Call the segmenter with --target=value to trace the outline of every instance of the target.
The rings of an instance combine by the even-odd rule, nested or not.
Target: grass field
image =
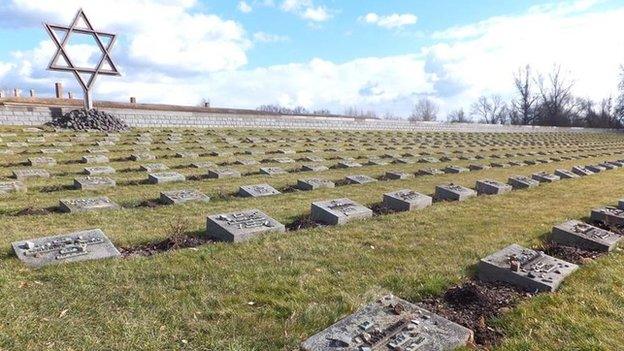
[[[567,219],[587,217],[593,207],[617,203],[624,180],[624,169],[617,169],[587,177],[567,180],[493,197],[477,197],[461,203],[438,203],[419,211],[383,215],[338,227],[318,227],[265,236],[239,244],[211,243],[194,248],[162,252],[149,257],[130,256],[126,258],[50,266],[40,269],[27,268],[13,254],[10,245],[13,241],[100,227],[117,247],[132,247],[160,241],[175,234],[204,235],[206,215],[257,207],[286,225],[308,214],[313,201],[345,197],[369,206],[379,203],[384,192],[407,188],[430,195],[437,184],[452,182],[473,188],[476,180],[490,178],[505,182],[510,175],[523,175],[624,158],[624,138],[619,134],[562,133],[488,134],[277,131],[179,131],[184,141],[171,145],[206,153],[202,147],[234,151],[234,155],[221,157],[205,156],[192,160],[173,157],[175,152],[162,143],[168,133],[153,131],[152,152],[159,157],[154,161],[137,162],[125,160],[136,146],[132,143],[140,131],[120,135],[121,140],[108,147],[117,187],[99,191],[71,190],[72,181],[86,165],[75,163],[104,134],[77,137],[72,133],[45,133],[44,147],[33,143],[11,154],[3,154],[0,176],[8,178],[13,169],[29,167],[18,164],[36,156],[53,156],[59,164],[49,168],[53,178],[27,181],[28,192],[0,196],[1,255],[0,260],[0,349],[18,350],[296,350],[301,341],[388,292],[412,302],[443,293],[448,287],[472,278],[477,260],[511,243],[539,247],[552,226]],[[620,350],[624,344],[624,256],[619,251],[580,268],[557,293],[543,294],[524,301],[495,321],[506,333],[496,350]],[[381,177],[388,169],[413,173],[422,168],[556,158],[549,163],[387,181],[302,192],[291,189],[298,178],[317,177],[338,181],[353,173]],[[423,163],[393,164],[316,172],[296,172],[308,154],[323,157],[327,166],[335,165],[337,156],[352,157],[364,165],[369,157],[409,153],[415,162],[425,154],[468,158],[431,164]],[[245,174],[241,178],[216,180],[197,177],[206,171],[187,166],[196,161],[231,163],[240,158],[263,159],[280,156],[293,158],[296,162],[287,164],[229,165]],[[59,199],[93,196],[106,195],[124,208],[115,211],[62,214],[53,210]],[[141,204],[158,198],[160,190],[195,188],[212,197],[209,203],[148,207]],[[148,174],[139,170],[139,165],[159,161],[192,178],[183,183],[157,185],[143,184]],[[233,196],[241,185],[267,183],[285,192],[276,196],[250,199]],[[1,144],[36,137],[42,133],[4,128]],[[237,155],[246,149],[276,150],[282,148],[296,150],[296,155]],[[42,155],[36,151],[67,139],[74,144],[61,154]],[[292,171],[275,177],[256,174],[260,166],[280,166]],[[34,212],[46,208],[50,213],[17,215],[27,207]],[[260,139],[253,143],[243,142],[249,135]],[[322,151],[333,146],[342,151]]]

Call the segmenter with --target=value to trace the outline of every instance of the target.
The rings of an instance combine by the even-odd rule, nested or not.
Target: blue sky
[[[518,67],[530,64],[538,71],[546,72],[555,64],[562,65],[576,82],[577,93],[598,99],[614,92],[619,64],[624,63],[624,42],[618,34],[623,28],[624,0],[524,1],[477,0],[473,1],[287,0],[255,0],[237,1],[185,0],[0,0],[0,88],[35,89],[43,94],[51,94],[53,81],[61,80],[71,89],[77,89],[70,76],[46,71],[45,67],[54,51],[41,24],[42,20],[69,24],[77,8],[84,7],[96,28],[118,32],[121,36],[113,54],[125,75],[121,78],[102,78],[97,87],[96,98],[125,100],[131,95],[142,101],[194,104],[204,96],[216,105],[253,108],[264,103],[332,109],[335,113],[352,106],[405,116],[420,97],[427,96],[439,103],[443,111],[466,107],[481,94],[499,94],[512,99],[511,76]],[[94,59],[97,53],[86,45],[77,45],[72,49],[86,61]]]

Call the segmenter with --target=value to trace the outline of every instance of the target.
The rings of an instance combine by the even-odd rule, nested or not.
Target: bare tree
[[[530,65],[526,65],[524,68],[520,68],[514,75],[514,85],[516,90],[517,96],[511,103],[510,122],[514,124],[528,125],[533,123],[535,115],[535,106],[539,97],[534,91],[532,74]]]
[[[409,118],[410,121],[433,121],[437,120],[437,116],[439,112],[439,106],[435,102],[428,98],[422,97],[414,107],[411,114]]]
[[[547,77],[540,75],[537,80],[539,92],[539,105],[536,110],[536,114],[535,119],[537,124],[553,126],[567,126],[571,124],[571,120],[577,106],[576,101],[572,93],[574,82],[566,77],[559,65],[555,65]]]
[[[500,95],[492,95],[491,97],[481,96],[472,106],[471,114],[479,119],[480,122],[488,124],[502,124],[506,122],[507,114],[508,110],[507,105]]]
[[[346,116],[354,117],[371,118],[378,118],[378,116],[376,112],[372,110],[365,110],[361,108],[359,108],[355,106],[352,106],[345,109],[344,114]]]
[[[466,114],[463,108],[455,110],[454,110],[448,113],[447,120],[451,123],[470,123],[472,122]]]
[[[618,123],[624,123],[624,66],[621,64],[620,68],[618,88],[618,96],[617,96],[614,108],[614,114],[615,118],[620,122]]]

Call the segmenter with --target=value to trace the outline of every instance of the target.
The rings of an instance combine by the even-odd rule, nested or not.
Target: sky
[[[52,95],[54,82],[60,81],[78,97],[81,91],[71,74],[46,70],[55,49],[41,22],[69,25],[79,8],[83,8],[96,30],[119,34],[111,55],[122,73],[121,77],[99,77],[93,91],[95,99],[126,101],[132,96],[143,102],[195,105],[205,98],[218,107],[254,108],[264,104],[277,104],[288,107],[303,106],[310,110],[325,109],[341,114],[348,107],[375,111],[380,115],[407,116],[418,99],[427,97],[439,103],[442,115],[457,108],[467,109],[481,95],[497,94],[509,99],[513,97],[513,73],[528,64],[536,71],[546,74],[559,64],[574,84],[576,95],[597,100],[616,94],[619,68],[624,62],[624,0],[582,0],[564,1],[510,0],[432,1],[410,0],[143,0],[0,0],[0,89],[34,89],[39,96]],[[93,67],[101,54],[91,39],[72,34],[68,47],[68,55],[80,66]]]

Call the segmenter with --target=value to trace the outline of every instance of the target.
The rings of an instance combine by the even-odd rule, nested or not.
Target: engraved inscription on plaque
[[[20,181],[10,181],[6,182],[0,182],[0,195],[5,194],[7,194],[17,192],[25,192],[27,191],[27,187]]]
[[[263,233],[272,232],[285,232],[285,226],[261,211],[256,209],[243,211],[209,216],[207,220],[207,235],[218,240],[230,242],[237,242],[246,240]]]
[[[267,184],[260,184],[256,185],[241,186],[239,190],[239,196],[244,197],[255,197],[270,196],[280,194],[280,192],[271,186]]]
[[[115,187],[117,183],[113,179],[106,177],[102,177],[87,176],[83,177],[78,177],[74,179],[74,188],[82,190],[91,190],[105,188]]]
[[[624,237],[606,230],[599,228],[577,220],[572,220],[560,224],[554,227],[551,234],[550,240],[559,244],[597,251],[607,252],[613,250]]]
[[[50,177],[50,173],[46,170],[40,169],[28,168],[26,169],[18,169],[13,171],[13,175],[15,179],[20,180],[25,180],[31,178],[48,178]]]
[[[614,207],[607,206],[602,208],[594,209],[591,211],[591,215],[590,217],[592,221],[597,222],[601,222],[606,224],[619,226],[624,224],[624,210],[619,209]]]
[[[108,197],[97,197],[93,198],[62,199],[59,202],[59,207],[62,212],[67,212],[71,213],[80,212],[103,210],[118,209],[119,207],[116,203],[112,202]]]

